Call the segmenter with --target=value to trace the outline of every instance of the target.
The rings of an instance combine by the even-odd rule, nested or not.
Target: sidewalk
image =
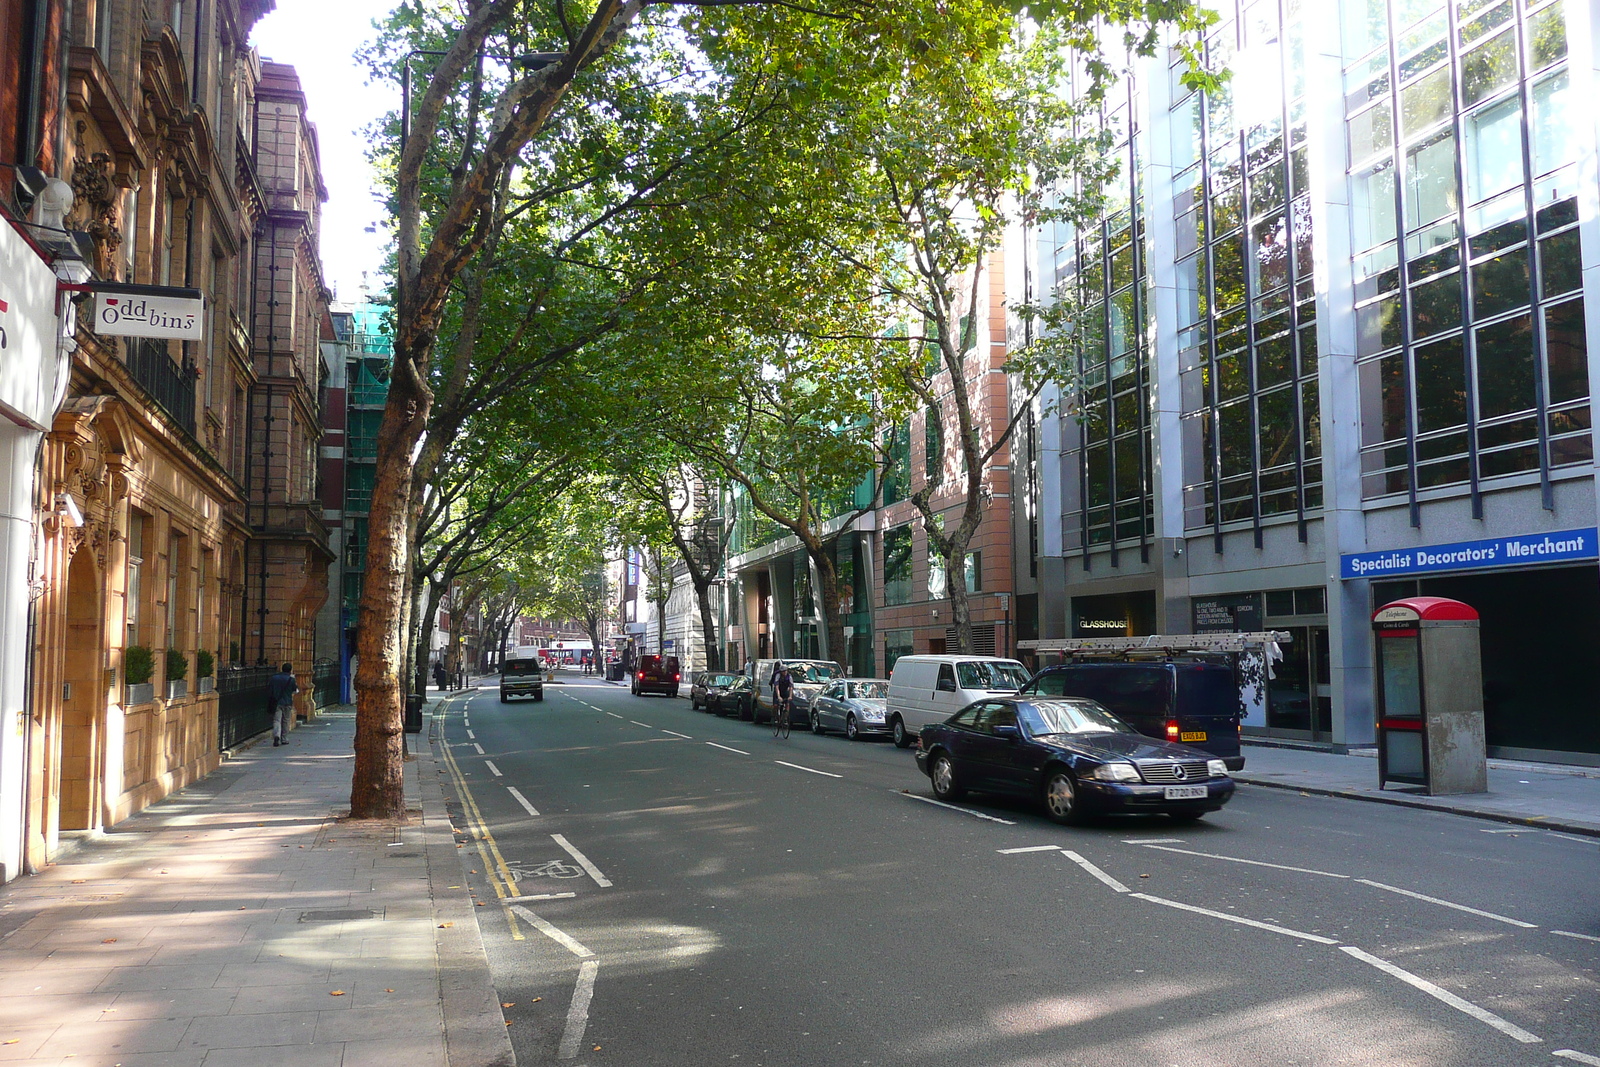
[[[0,1059],[7,1063],[145,1067],[390,1067],[496,1067],[515,1063],[441,791],[440,770],[424,734],[407,738],[418,758],[406,765],[408,823],[354,822],[338,817],[349,808],[354,713],[334,708],[293,732],[288,748],[259,742],[196,784],[80,846],[39,876],[21,878],[0,890]]]
[[[1489,760],[1488,793],[1431,797],[1394,785],[1379,791],[1376,754],[1341,755],[1317,750],[1251,744],[1245,739],[1246,768],[1232,776],[1239,782],[1405,806],[1420,807],[1504,822],[1600,836],[1600,768],[1553,765]]]

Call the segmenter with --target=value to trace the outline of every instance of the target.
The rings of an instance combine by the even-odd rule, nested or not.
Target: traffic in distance
[[[970,792],[1035,798],[1052,820],[1067,825],[1094,814],[1161,813],[1186,822],[1221,809],[1235,792],[1229,771],[1241,769],[1239,690],[1231,667],[1201,660],[1072,663],[1048,666],[1032,674],[1016,659],[974,655],[912,655],[898,658],[888,679],[849,678],[837,662],[810,659],[754,660],[741,672],[700,672],[689,681],[689,700],[693,709],[755,723],[770,723],[787,708],[788,721],[820,735],[838,733],[855,742],[883,736],[902,749],[915,745],[915,760],[939,801],[955,802]],[[628,678],[632,694],[678,696],[682,682],[679,660],[671,655],[642,655]]]

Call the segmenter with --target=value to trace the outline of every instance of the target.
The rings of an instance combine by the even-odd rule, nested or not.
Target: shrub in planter
[[[214,673],[214,655],[208,650],[202,649],[197,651],[196,660],[196,674],[198,678],[204,678],[211,677]]]
[[[167,648],[166,653],[166,678],[169,682],[185,680],[189,666],[187,657],[179,650],[175,648]]]
[[[124,658],[124,682],[129,685],[141,685],[149,682],[154,672],[154,658],[150,648],[140,645],[126,647]]]

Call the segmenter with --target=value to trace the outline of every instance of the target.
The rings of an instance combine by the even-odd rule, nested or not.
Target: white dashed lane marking
[[[486,759],[485,765],[494,777],[501,777],[502,773],[492,761]]]
[[[572,857],[596,882],[600,887],[610,887],[613,883],[603,875],[593,863],[561,834],[551,834],[552,839]]]
[[[507,789],[514,799],[533,817],[539,817],[539,812],[516,787],[508,786]]]
[[[1537,929],[1536,925],[1523,921],[1433,897],[1366,879],[1356,879],[1359,883],[1397,894],[1526,929]]]
[[[783,766],[837,779],[843,779],[843,775],[837,774],[779,760],[774,760],[773,763]]]
[[[1094,864],[1076,852],[1071,850],[1061,849],[1062,854],[1107,886],[1120,893],[1127,893],[1131,892],[1128,887],[1112,877]]]
[[[1408,984],[1454,1008],[1482,1021],[1518,1041],[1527,1044],[1543,1042],[1541,1038],[1509,1022],[1501,1017],[1462,998],[1406,970],[1352,946],[1340,946],[1342,951]]]
[[[1290,928],[1166,899],[1142,893],[1131,893],[1132,897],[1169,907],[1236,923],[1302,940],[1306,940],[1325,945],[1333,946],[1339,944],[1336,940]]]
[[[705,743],[711,747],[715,747],[730,752],[743,755],[750,755],[750,753],[743,750],[739,750],[728,746],[709,741]]]
[[[965,814],[980,819],[1010,826],[1017,825],[1015,821],[1008,820],[930,798],[898,790],[891,790],[898,795],[921,802]]]

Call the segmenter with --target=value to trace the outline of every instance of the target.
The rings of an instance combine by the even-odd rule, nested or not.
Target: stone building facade
[[[36,539],[30,567],[31,663],[19,738],[0,742],[22,753],[21,855],[5,876],[46,864],[66,834],[107,827],[216,768],[223,748],[256,730],[262,663],[293,659],[302,677],[302,713],[310,714],[313,618],[324,594],[327,553],[315,492],[320,333],[328,299],[316,263],[317,216],[323,198],[314,140],[292,70],[258,60],[247,44],[251,27],[274,6],[270,0],[53,0],[2,5],[37,49],[32,71],[0,64],[0,91],[32,98],[42,131],[30,160],[71,186],[71,207],[60,221],[60,261],[78,256],[88,281],[198,290],[205,300],[203,337],[184,341],[98,334],[89,315],[77,316],[69,374],[41,449],[32,494]]]

